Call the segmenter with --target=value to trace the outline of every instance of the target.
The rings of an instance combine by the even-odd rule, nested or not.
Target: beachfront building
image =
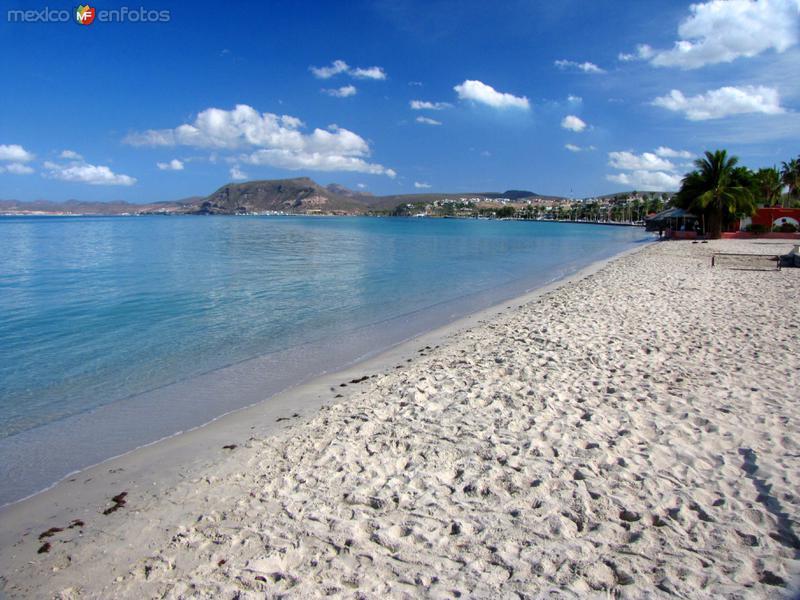
[[[646,231],[653,231],[664,232],[668,237],[679,238],[696,238],[699,224],[699,217],[681,208],[673,207],[656,214],[645,219],[645,223]]]
[[[744,217],[739,222],[739,231],[749,231],[756,230],[764,232],[781,231],[788,233],[800,231],[800,208],[785,208],[774,206],[770,207],[762,207],[758,208],[755,214],[750,217]]]

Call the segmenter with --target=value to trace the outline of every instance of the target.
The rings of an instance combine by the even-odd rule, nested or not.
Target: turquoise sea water
[[[651,238],[640,229],[557,223],[411,219],[272,217],[144,217],[136,218],[0,217],[0,505],[42,489],[67,473],[262,399],[300,381],[377,352],[411,336],[536,287]]]

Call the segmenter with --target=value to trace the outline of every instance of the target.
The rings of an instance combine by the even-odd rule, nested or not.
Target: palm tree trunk
[[[720,239],[722,232],[722,208],[721,199],[718,199],[713,202],[709,215],[708,224],[709,225],[708,236],[711,239]]]

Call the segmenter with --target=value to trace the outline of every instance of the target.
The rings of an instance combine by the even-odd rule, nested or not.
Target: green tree
[[[800,155],[799,157],[782,163],[781,178],[783,185],[788,186],[788,194],[790,199],[796,200],[800,199]]]
[[[675,199],[676,204],[685,209],[702,212],[706,221],[706,232],[710,238],[717,239],[721,237],[723,225],[737,216],[754,214],[755,206],[752,192],[753,180],[752,173],[746,167],[737,167],[738,158],[734,156],[729,157],[724,149],[713,152],[706,151],[704,157],[695,161],[695,170],[689,173],[683,178],[680,190]]]
[[[762,168],[757,171],[754,176],[755,184],[755,190],[754,194],[757,200],[762,200],[766,206],[772,206],[776,204],[780,201],[782,189],[784,185],[781,180],[781,175],[777,168],[774,167],[770,168]]]
[[[504,206],[496,211],[497,218],[511,218],[515,216],[516,212],[515,208],[511,206]]]

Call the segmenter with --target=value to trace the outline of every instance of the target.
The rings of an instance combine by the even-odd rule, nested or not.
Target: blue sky
[[[7,2],[0,17],[0,75],[5,86],[0,98],[0,198],[159,201],[206,194],[231,181],[304,176],[378,194],[519,189],[579,197],[632,189],[674,189],[694,158],[704,150],[725,147],[750,167],[770,166],[800,154],[799,0],[713,0],[705,3],[584,0],[484,2],[355,2],[116,3],[92,4],[97,11],[123,7],[170,11],[168,23],[9,23],[7,10],[73,9],[74,3]]]

